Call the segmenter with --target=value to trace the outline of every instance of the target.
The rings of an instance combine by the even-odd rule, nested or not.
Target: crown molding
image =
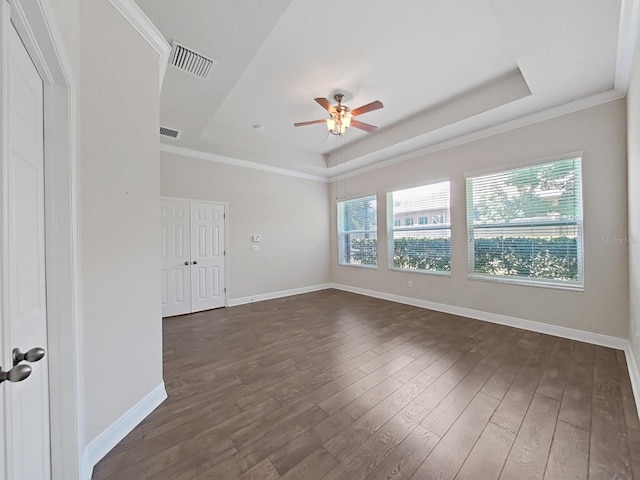
[[[246,160],[238,159],[184,147],[160,143],[160,150],[164,152],[221,163],[229,165],[257,170],[293,177],[320,182],[328,183],[329,179],[325,177],[309,174],[287,169],[263,164]]]
[[[159,56],[159,85],[161,90],[166,71],[171,48],[172,47],[153,23],[133,0],[109,0],[112,5],[134,29],[153,49]]]
[[[617,100],[626,96],[619,91],[613,89],[608,91],[597,94],[531,114],[466,134],[454,137],[448,140],[430,145],[410,152],[355,169],[349,170],[349,161],[338,165],[338,169],[343,168],[344,172],[329,178],[329,183],[348,178],[417,158],[436,152],[441,151],[531,125]]]
[[[636,46],[638,36],[640,29],[640,0],[622,0],[621,4],[620,17],[618,36],[617,53],[614,83],[614,89],[626,95],[628,89]]]

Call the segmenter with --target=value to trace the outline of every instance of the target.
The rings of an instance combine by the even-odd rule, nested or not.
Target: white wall
[[[632,74],[627,97],[627,109],[628,123],[627,127],[628,157],[628,179],[629,237],[630,321],[629,336],[638,370],[640,370],[640,35],[636,47]]]
[[[329,216],[328,185],[324,183],[162,152],[161,157],[161,194],[165,196],[225,202],[229,202],[228,229],[229,244],[227,249],[229,272],[228,292],[230,301],[270,293],[319,285],[329,282]],[[251,237],[254,233],[262,235],[261,252],[251,252]]]
[[[162,382],[162,351],[159,267],[159,113],[158,56],[133,29],[107,0],[83,1],[80,7],[81,40],[79,85],[81,122],[79,130],[81,148],[78,156],[79,220],[83,339],[85,426],[87,443],[91,441]]]
[[[392,271],[387,268],[385,235],[379,235],[380,247],[378,270],[337,265],[335,204],[331,211],[331,280],[336,283],[529,320],[619,337],[626,338],[628,329],[628,268],[627,245],[616,241],[627,237],[625,122],[625,103],[621,100],[536,124],[349,178],[337,184],[338,195],[350,197],[378,193],[378,226],[386,226],[385,195],[387,191],[451,178],[452,252],[452,277]],[[556,289],[492,283],[468,280],[465,187],[465,174],[498,169],[579,150],[583,151],[585,278],[584,292],[566,291]],[[413,288],[408,288],[408,280],[413,280]]]

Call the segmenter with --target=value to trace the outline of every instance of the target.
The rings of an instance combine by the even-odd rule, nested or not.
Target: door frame
[[[203,199],[179,197],[161,196],[159,200],[196,202],[201,203],[223,205],[225,213],[224,224],[225,231],[224,236],[225,247],[224,264],[225,271],[224,278],[225,283],[224,302],[224,306],[225,308],[229,307],[229,266],[230,262],[229,260],[230,256],[229,249],[229,220],[230,218],[229,203],[224,201],[205,200]]]
[[[48,350],[49,362],[51,457],[52,480],[79,480],[81,473],[81,460],[84,448],[83,399],[81,395],[81,328],[79,310],[79,292],[77,267],[76,154],[77,145],[76,86],[54,17],[46,0],[0,0],[2,8],[10,11],[10,18],[27,50],[43,82],[44,98],[44,131],[45,247],[47,298]],[[5,328],[6,311],[0,310],[0,327]],[[2,344],[4,352],[10,351],[11,346]],[[0,268],[6,268],[0,256]],[[3,120],[2,129],[8,128]]]

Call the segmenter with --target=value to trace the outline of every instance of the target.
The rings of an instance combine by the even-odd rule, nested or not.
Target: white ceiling
[[[331,166],[342,162],[352,169],[395,158],[459,136],[614,89],[621,0],[406,0],[397,3],[384,0],[261,0],[138,0],[141,8],[170,42],[175,40],[219,62],[205,81],[169,66],[161,95],[161,125],[183,132],[177,140],[162,139],[163,143],[315,175],[331,176]],[[361,115],[358,120],[380,126],[373,135],[351,128],[344,137],[328,136],[324,124],[294,128],[294,122],[327,118],[326,112],[312,100],[316,97],[330,98],[338,91],[347,94],[344,103],[353,109],[377,99],[384,103],[384,109]],[[265,130],[255,130],[254,125],[263,125]]]

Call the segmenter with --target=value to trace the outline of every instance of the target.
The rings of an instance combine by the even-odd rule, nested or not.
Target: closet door
[[[225,225],[225,205],[191,202],[191,307],[193,312],[216,308],[225,306],[225,280],[224,263],[225,247],[224,243],[225,235],[224,229]]]
[[[190,202],[174,200],[161,200],[162,250],[161,265],[162,291],[162,317],[191,313],[191,256]]]

